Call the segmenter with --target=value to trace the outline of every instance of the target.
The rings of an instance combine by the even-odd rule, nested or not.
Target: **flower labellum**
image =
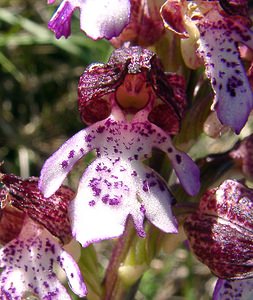
[[[187,192],[192,195],[197,193],[199,188],[199,169],[187,155],[179,151],[173,146],[169,136],[161,129],[147,120],[147,115],[138,114],[130,123],[121,115],[121,111],[115,109],[108,118],[82,130],[67,141],[47,160],[42,169],[39,186],[46,198],[53,194],[57,189],[78,160],[92,150],[96,150],[97,158],[85,171],[80,181],[78,192],[70,207],[70,214],[72,223],[73,233],[80,242],[85,245],[100,239],[110,238],[122,235],[128,214],[132,216],[139,235],[144,236],[143,223],[145,215],[155,226],[166,232],[176,232],[175,221],[170,208],[173,199],[167,188],[166,184],[158,174],[148,167],[143,165],[142,161],[150,157],[153,148],[158,148],[164,151],[170,159],[177,175]],[[83,229],[88,227],[93,229],[87,232]]]

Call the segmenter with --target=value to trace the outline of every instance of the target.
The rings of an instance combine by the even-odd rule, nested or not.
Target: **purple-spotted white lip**
[[[70,215],[73,233],[77,239],[84,245],[103,239],[115,237],[122,234],[127,217],[130,215],[140,236],[145,236],[143,225],[144,217],[148,218],[150,222],[165,232],[176,232],[176,222],[171,211],[171,206],[173,199],[163,179],[151,169],[143,165],[142,161],[150,157],[152,152],[152,148],[159,148],[167,154],[181,183],[190,195],[196,194],[199,189],[199,170],[192,160],[184,153],[180,152],[173,146],[169,134],[147,120],[148,110],[143,108],[129,123],[125,118],[120,109],[115,106],[110,117],[105,120],[96,123],[77,133],[60,147],[45,163],[42,169],[39,183],[39,187],[46,197],[51,196],[59,187],[76,162],[91,150],[96,150],[97,158],[85,171],[80,182],[77,194],[70,206]],[[89,228],[86,232],[85,228]]]
[[[87,293],[79,268],[73,258],[67,253],[61,247],[47,231],[36,224],[31,219],[26,218],[23,228],[19,236],[8,243],[0,249],[0,267],[3,268],[0,278],[0,288],[2,299],[22,299],[25,293],[29,292],[37,296],[41,299],[46,299],[59,300],[61,299],[72,300],[66,289],[60,282],[53,270],[54,264],[58,264],[65,272],[70,286],[74,293],[83,298]]]
[[[110,39],[119,35],[123,28],[128,24],[130,16],[130,0],[84,0],[86,1],[78,0],[63,0],[61,4],[49,22],[48,26],[55,34],[56,38],[59,38],[63,36],[66,38],[71,34],[71,19],[73,14],[76,9],[80,9],[80,28],[90,37],[95,40],[103,38]]]
[[[199,26],[200,35],[198,53],[204,60],[206,69],[206,73],[211,82],[215,95],[213,106],[222,124],[230,126],[238,134],[244,126],[253,107],[253,93],[246,74],[245,70],[239,57],[238,42],[244,43],[253,49],[253,32],[249,29],[239,23],[235,22],[229,18],[223,18],[216,12],[209,12],[207,20],[203,19]]]
[[[213,296],[213,300],[225,300],[223,299],[230,300],[251,300],[253,297],[253,280],[251,277],[250,279],[234,280],[230,280],[218,279],[215,287]]]

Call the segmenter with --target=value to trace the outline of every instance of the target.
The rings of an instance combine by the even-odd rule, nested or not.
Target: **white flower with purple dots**
[[[79,109],[83,120],[88,120],[91,125],[76,134],[62,145],[45,163],[41,172],[39,186],[45,197],[50,197],[59,187],[76,162],[89,152],[94,150],[97,157],[86,169],[80,181],[78,190],[69,210],[73,234],[80,243],[84,246],[97,241],[120,236],[123,232],[127,218],[131,216],[139,236],[145,237],[143,223],[145,218],[163,231],[173,233],[177,232],[177,224],[171,210],[174,199],[161,176],[149,167],[143,164],[144,160],[151,157],[153,148],[157,148],[163,151],[168,157],[182,185],[191,196],[199,191],[199,170],[190,157],[173,146],[170,136],[178,130],[183,100],[183,93],[179,93],[178,78],[158,71],[162,71],[157,59],[152,52],[138,47],[123,49],[116,50],[107,64],[93,65],[87,68],[80,80],[79,87]],[[169,108],[172,116],[162,123],[163,129],[149,120],[152,112],[152,118],[156,123],[163,113],[157,114],[153,104],[165,106],[163,110],[167,113]],[[163,104],[159,104],[157,97],[162,98]],[[168,86],[167,93],[163,91],[164,86]],[[163,98],[163,94],[167,96],[170,102]],[[173,120],[173,127],[168,125]],[[160,78],[160,86],[156,83]]]

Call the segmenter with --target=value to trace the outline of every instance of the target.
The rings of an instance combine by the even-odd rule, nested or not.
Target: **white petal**
[[[249,277],[249,279],[240,280],[236,280],[232,281],[219,279],[218,280],[216,284],[213,296],[213,300],[252,300],[253,298],[253,279]]]
[[[169,136],[165,137],[163,132],[164,138],[157,140],[157,147],[166,152],[171,162],[176,174],[185,190],[189,195],[193,195],[197,194],[200,188],[200,173],[199,169],[192,159],[185,153],[178,150],[174,147]]]
[[[77,264],[73,258],[65,251],[61,251],[61,254],[58,256],[60,257],[58,262],[59,262],[62,268],[65,272],[68,279],[69,284],[73,292],[80,297],[86,296],[87,292],[86,287],[83,281],[83,279],[80,271]]]
[[[48,158],[42,168],[39,183],[39,189],[41,190],[45,197],[50,197],[60,186],[69,172],[70,172],[76,162],[82,157],[94,148],[94,141],[96,138],[96,132],[90,127],[80,131],[71,138],[64,143],[53,155]]]
[[[155,172],[149,168],[144,166],[139,165],[136,169],[138,176],[143,179],[139,181],[138,192],[139,201],[141,202],[141,209],[149,221],[154,225],[163,231],[169,233],[177,233],[177,223],[175,218],[172,213],[171,206],[173,203],[174,199],[168,189],[165,181]]]
[[[204,59],[207,76],[210,78],[213,89],[215,93],[215,97],[213,106],[216,111],[219,118],[222,123],[229,126],[234,129],[236,133],[239,133],[247,121],[249,114],[253,107],[253,94],[244,68],[239,57],[238,42],[249,44],[253,47],[252,32],[238,24],[234,23],[231,19],[227,20],[217,16],[214,12],[207,18],[206,22],[201,23],[199,28],[200,32],[199,46],[198,53]]]
[[[86,32],[87,35],[94,39],[105,38],[110,39],[114,37],[118,36],[123,29],[129,22],[130,10],[130,4],[129,0],[87,0],[82,3],[80,8],[81,10],[80,17],[81,29]]]

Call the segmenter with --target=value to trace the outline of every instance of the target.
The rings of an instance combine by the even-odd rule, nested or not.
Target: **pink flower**
[[[130,5],[129,0],[63,0],[61,4],[51,19],[48,24],[48,28],[52,30],[55,34],[56,38],[63,36],[66,38],[71,34],[71,18],[75,10],[78,8],[80,9],[80,27],[88,36],[95,40],[102,38],[110,39],[119,35],[120,33],[129,21],[130,9]],[[50,4],[55,1],[49,1]]]
[[[235,2],[223,1],[203,1],[169,0],[164,5],[162,9],[162,15],[168,28],[180,36],[184,39],[191,39],[195,42],[197,49],[197,54],[204,62],[207,77],[210,79],[215,96],[212,108],[216,110],[218,117],[222,124],[230,126],[237,133],[239,133],[247,121],[249,114],[253,107],[253,94],[244,68],[239,55],[238,45],[240,42],[253,50],[253,37],[252,32],[249,28],[251,25],[249,18],[245,16],[247,3],[246,1]]]
[[[172,115],[181,116],[180,109],[183,100],[177,97],[178,86],[166,81],[156,63],[156,58],[150,51],[144,50],[139,47],[116,50],[108,64],[89,66],[79,81],[79,109],[83,120],[97,121],[76,134],[62,145],[45,163],[41,172],[39,186],[45,197],[50,197],[59,187],[76,162],[89,152],[95,150],[97,157],[88,167],[81,178],[75,199],[71,202],[69,210],[73,234],[80,243],[84,246],[96,241],[121,236],[127,219],[130,215],[140,236],[145,237],[143,224],[145,216],[153,224],[165,232],[173,233],[177,231],[177,223],[171,211],[171,206],[174,200],[161,176],[149,167],[143,164],[143,160],[150,158],[154,147],[161,150],[168,156],[181,183],[187,192],[191,195],[197,194],[199,187],[199,170],[190,157],[175,148],[171,142],[170,131],[165,131],[150,121],[149,117],[154,108],[155,103],[159,105],[160,100],[155,97],[166,95],[170,100],[164,108],[171,107],[172,120],[178,120]],[[164,78],[164,83],[159,82],[160,78]],[[167,118],[166,128],[170,128]],[[159,115],[153,119],[158,120]]]
[[[43,299],[71,299],[67,291],[57,278],[56,274],[53,269],[55,264],[59,265],[65,272],[72,290],[81,297],[85,296],[87,292],[81,274],[75,261],[62,247],[62,242],[68,242],[71,238],[69,221],[67,215],[67,208],[69,203],[73,196],[73,192],[69,189],[65,187],[61,187],[56,193],[46,200],[37,188],[38,181],[35,177],[24,180],[16,176],[12,175],[1,174],[1,182],[5,185],[1,191],[5,207],[1,210],[0,229],[0,241],[3,246],[0,250],[0,267],[3,268],[0,277],[0,291],[1,299],[14,299],[21,300],[28,292]]]

